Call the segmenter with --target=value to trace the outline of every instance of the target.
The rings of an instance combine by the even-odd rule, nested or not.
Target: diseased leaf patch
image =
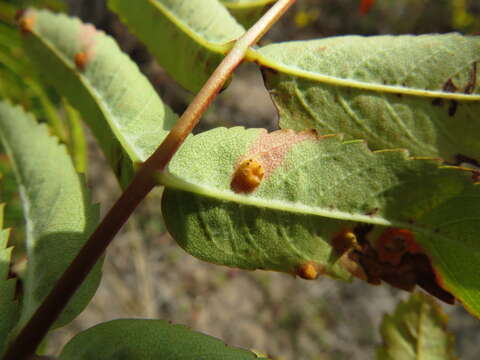
[[[314,128],[321,133],[343,133],[351,139],[365,139],[373,150],[395,148],[406,148],[415,156],[439,157],[453,163],[455,155],[460,153],[480,161],[480,146],[476,136],[480,131],[480,123],[476,115],[480,107],[479,67],[480,57],[480,36],[463,36],[459,34],[432,34],[415,36],[342,36],[316,40],[288,42],[268,45],[251,54],[252,58],[264,67],[263,76],[280,116],[280,127],[299,130]]]
[[[24,46],[41,75],[68,99],[70,104],[82,112],[83,116],[99,143],[107,159],[122,185],[126,186],[131,180],[136,170],[136,165],[146,160],[162,141],[177,119],[176,115],[163,103],[154,89],[133,61],[121,51],[114,40],[101,31],[97,30],[91,25],[82,23],[77,19],[68,17],[62,14],[53,14],[44,10],[28,9],[19,20],[33,23],[29,35],[24,37]]]
[[[357,232],[356,241],[344,252],[348,252],[349,260],[358,264],[362,268],[348,266],[352,274],[374,285],[380,285],[382,281],[402,290],[413,291],[417,284],[432,295],[449,304],[453,304],[456,300],[451,293],[444,289],[444,285],[437,280],[438,275],[433,266],[429,257],[416,241],[412,232],[406,229],[390,228],[385,229],[376,241],[367,238],[368,231],[362,225]]]
[[[477,203],[480,189],[472,181],[475,171],[453,166],[441,167],[439,159],[411,158],[406,151],[390,150],[371,152],[363,141],[342,142],[338,136],[319,136],[312,132],[277,131],[270,134],[263,129],[220,128],[191,137],[182,147],[169,164],[168,172],[160,175],[159,179],[167,187],[162,202],[164,216],[170,233],[186,251],[206,261],[246,269],[262,269],[280,271],[311,279],[323,274],[342,279],[351,278],[352,274],[372,284],[387,283],[410,292],[418,285],[445,302],[453,303],[456,297],[474,314],[480,314],[480,286],[472,281],[470,274],[480,272],[480,252],[476,236],[480,222],[480,215]],[[232,190],[232,180],[243,162],[254,159],[265,172],[259,186],[250,187],[251,193]]]

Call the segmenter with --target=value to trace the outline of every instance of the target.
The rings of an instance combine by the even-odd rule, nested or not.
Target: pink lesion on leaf
[[[297,132],[290,130],[283,129],[268,133],[266,129],[262,131],[256,141],[253,142],[245,155],[239,158],[237,161],[236,167],[238,167],[241,163],[247,159],[254,159],[260,163],[264,171],[264,180],[268,178],[278,167],[282,165],[287,154],[297,144],[307,141],[314,141],[320,139],[315,130]]]
[[[80,71],[84,71],[89,62],[92,60],[95,55],[95,50],[99,33],[93,25],[89,24],[82,24],[79,31],[78,35],[78,39],[80,43],[80,51],[75,54],[74,61],[76,66]]]

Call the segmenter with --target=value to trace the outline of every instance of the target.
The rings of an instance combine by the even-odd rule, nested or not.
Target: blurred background
[[[378,327],[384,314],[392,311],[398,301],[407,297],[407,293],[386,286],[374,287],[360,281],[343,283],[324,278],[313,281],[300,280],[287,275],[268,272],[247,272],[204,263],[184,253],[165,231],[160,208],[161,190],[156,190],[137,211],[108,250],[102,283],[92,302],[79,318],[67,327],[51,333],[45,345],[47,353],[54,353],[76,333],[86,328],[110,319],[156,317],[188,325],[194,329],[222,339],[230,345],[258,350],[277,360],[286,359],[304,360],[343,359],[365,360],[374,358],[375,347],[380,343]],[[360,0],[298,0],[296,4],[262,41],[263,43],[351,34],[386,34],[448,32],[476,33],[480,31],[480,0],[378,0],[367,14],[360,14]],[[218,96],[196,132],[219,126],[235,126],[277,128],[277,116],[256,66],[244,63],[238,70],[229,88]],[[104,0],[68,0],[59,4],[65,11],[95,25],[114,37],[150,80],[164,100],[180,115],[193,97],[170,79],[145,48],[107,8]],[[87,174],[88,182],[104,214],[120,193],[120,189],[93,139],[89,137],[89,164]],[[456,351],[459,359],[480,359],[480,322],[469,315],[460,307],[444,306],[449,315],[451,331],[456,335]],[[15,4],[50,3],[57,9],[59,1],[53,0],[24,1],[12,0]]]

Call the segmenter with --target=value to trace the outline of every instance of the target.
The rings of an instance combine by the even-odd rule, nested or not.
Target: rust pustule
[[[320,274],[319,270],[318,265],[312,262],[308,262],[298,267],[296,274],[297,275],[302,278],[308,280],[313,280],[317,279]]]
[[[246,159],[239,165],[234,173],[231,183],[231,187],[234,192],[239,193],[250,193],[256,190],[261,183],[265,175],[265,171],[262,165],[257,160],[253,159]]]
[[[358,234],[359,244],[356,249],[352,250],[349,255],[350,260],[357,262],[364,272],[367,282],[374,285],[379,285],[383,281],[395,287],[408,291],[412,291],[417,284],[432,295],[445,302],[451,304],[455,302],[455,297],[445,289],[429,258],[422,248],[416,241],[412,232],[406,229],[388,228],[380,236],[373,247],[368,241],[361,241]],[[362,278],[358,274],[358,270],[354,272],[350,271],[353,275]]]
[[[18,21],[19,27],[22,33],[24,34],[28,34],[32,32],[34,28],[35,22],[35,17],[32,15],[25,15],[21,17],[20,17]]]
[[[83,72],[85,70],[88,60],[87,54],[84,52],[80,52],[75,55],[74,61],[77,69]]]
[[[421,250],[414,240],[413,234],[409,230],[405,229],[389,228],[382,234],[376,244],[376,247],[380,261],[396,265],[400,264],[402,256],[407,252],[416,253],[420,252]]]

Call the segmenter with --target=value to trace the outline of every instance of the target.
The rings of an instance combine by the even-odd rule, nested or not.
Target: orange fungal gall
[[[255,159],[248,159],[241,162],[234,174],[231,182],[231,186],[232,190],[238,193],[250,193],[254,191],[259,186],[263,179],[265,174],[265,171],[261,164]]]
[[[77,69],[81,71],[84,71],[88,61],[87,54],[84,52],[80,52],[75,55],[74,61]]]
[[[21,32],[25,34],[28,34],[32,32],[34,27],[35,22],[35,18],[32,16],[21,16],[18,22]]]
[[[308,262],[306,263],[301,265],[297,270],[296,274],[300,277],[307,280],[313,280],[317,279],[319,275],[318,266],[312,262]]]

